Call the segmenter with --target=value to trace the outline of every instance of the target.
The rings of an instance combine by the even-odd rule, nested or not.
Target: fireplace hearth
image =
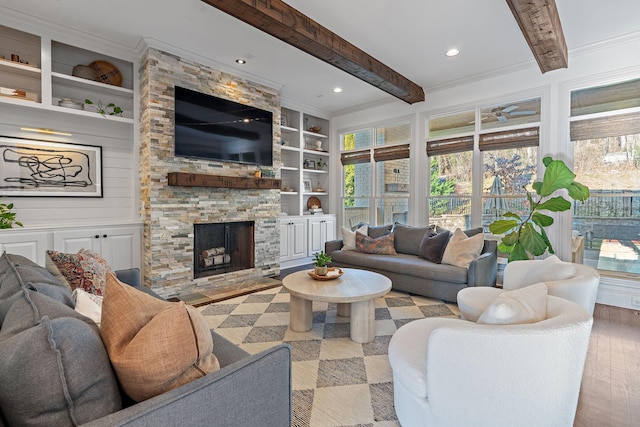
[[[245,221],[243,222],[233,222],[194,224],[194,278],[199,278],[254,268],[254,221]]]

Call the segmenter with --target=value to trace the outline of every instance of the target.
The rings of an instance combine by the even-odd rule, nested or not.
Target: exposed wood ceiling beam
[[[206,3],[230,15],[350,74],[410,104],[426,100],[421,87],[374,58],[292,7],[280,0],[201,0]]]
[[[555,0],[506,0],[542,72],[545,72],[568,67],[568,55],[566,43],[562,29],[559,15],[556,7]]]

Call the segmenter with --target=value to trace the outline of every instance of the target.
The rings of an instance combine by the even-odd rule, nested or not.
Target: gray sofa
[[[384,255],[363,253],[351,250],[342,250],[343,240],[336,240],[325,242],[325,252],[332,257],[331,266],[364,269],[382,274],[392,280],[392,289],[451,302],[455,302],[458,291],[464,288],[472,286],[495,286],[497,271],[497,241],[491,240],[485,240],[481,255],[472,262],[468,269],[452,265],[435,263],[419,257],[417,248],[427,228],[405,227],[394,230],[396,255]],[[369,237],[377,237],[391,230],[391,226],[369,227]],[[470,234],[476,233],[482,229],[474,229]]]
[[[291,355],[289,345],[279,345],[254,355],[250,355],[213,331],[214,352],[220,363],[221,369],[163,394],[138,403],[133,402],[115,386],[107,389],[113,391],[109,405],[98,402],[104,400],[104,381],[93,380],[103,374],[96,369],[98,357],[104,350],[95,324],[73,310],[70,292],[45,269],[21,256],[4,254],[0,260],[0,426],[20,424],[40,425],[135,426],[253,426],[258,425],[291,426]],[[46,360],[46,354],[25,350],[23,336],[44,325],[51,325],[48,339],[41,339],[42,353],[51,353],[55,356]],[[140,286],[139,272],[135,269],[117,272],[120,280],[157,297],[152,291]],[[62,324],[79,325],[86,334],[64,334],[57,336]],[[76,359],[78,352],[89,353],[86,360]],[[111,370],[110,364],[107,358],[100,369]],[[92,383],[91,387],[82,388],[84,383]],[[20,311],[16,304],[28,307]],[[60,318],[61,313],[73,319]],[[109,411],[115,406],[120,409]]]

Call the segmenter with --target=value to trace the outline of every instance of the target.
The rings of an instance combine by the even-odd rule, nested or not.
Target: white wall
[[[528,68],[490,77],[477,81],[463,82],[455,86],[426,91],[426,101],[412,106],[395,99],[386,104],[346,113],[333,117],[331,121],[333,152],[339,153],[340,132],[408,116],[413,117],[415,131],[412,144],[412,193],[414,201],[410,209],[409,224],[420,225],[426,223],[427,209],[425,196],[428,173],[426,151],[426,117],[432,114],[455,111],[462,108],[521,99],[538,95],[542,96],[542,113],[540,159],[547,155],[565,160],[568,164],[572,165],[572,148],[568,137],[569,95],[573,89],[640,77],[640,33],[570,51],[568,69],[558,70],[543,74],[536,68]],[[640,287],[637,282],[616,278],[602,278],[599,301],[627,307],[640,308]],[[562,259],[571,259],[570,233],[571,225],[570,212],[558,217],[550,232],[554,249]],[[331,192],[335,199],[333,205],[340,207],[341,182],[337,182]],[[335,156],[335,170],[340,170],[339,156]]]

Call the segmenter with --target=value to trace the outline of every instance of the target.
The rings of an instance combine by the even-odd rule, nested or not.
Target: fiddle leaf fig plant
[[[5,204],[0,202],[0,229],[8,229],[13,228],[13,224],[23,228],[23,224],[20,222],[15,220],[16,213],[12,211],[14,207],[13,203]]]
[[[548,250],[552,255],[554,251],[544,228],[554,224],[554,218],[539,211],[560,212],[571,209],[572,203],[563,196],[549,197],[558,190],[566,189],[570,198],[583,202],[590,196],[588,187],[575,181],[576,176],[566,165],[562,160],[555,160],[551,157],[544,157],[543,162],[545,169],[543,180],[534,182],[532,186],[535,194],[525,190],[529,204],[529,214],[523,217],[513,212],[508,212],[503,215],[506,219],[497,220],[490,224],[489,229],[493,234],[503,235],[502,239],[498,246],[500,252],[509,253],[508,263],[515,260],[526,260],[543,254]]]

